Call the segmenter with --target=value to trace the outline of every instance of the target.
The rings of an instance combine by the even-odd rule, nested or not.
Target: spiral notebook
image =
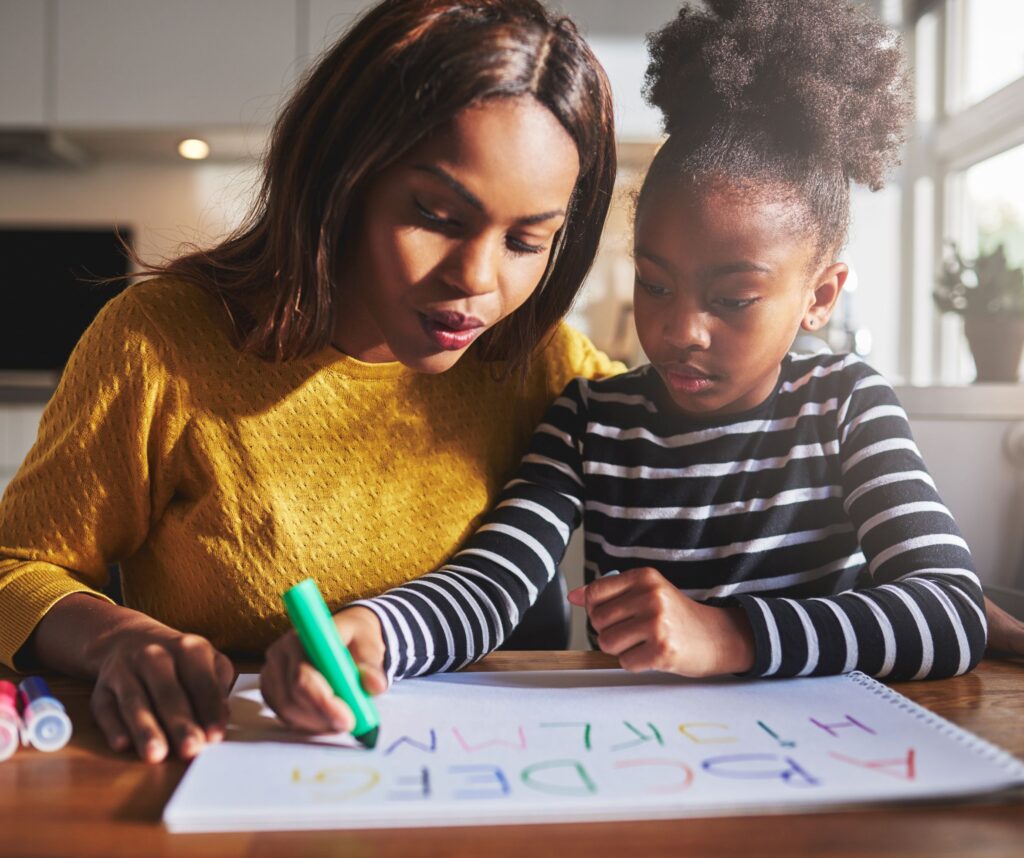
[[[603,670],[451,674],[400,682],[378,702],[383,722],[377,747],[366,751],[344,735],[309,738],[288,732],[263,705],[256,675],[241,675],[232,692],[229,740],[204,750],[190,766],[163,815],[171,832],[475,825],[649,819],[766,812],[799,812],[853,804],[913,801],[983,794],[1024,785],[1024,764],[1001,749],[965,731],[863,674],[775,681],[693,681],[667,675],[640,675]]]

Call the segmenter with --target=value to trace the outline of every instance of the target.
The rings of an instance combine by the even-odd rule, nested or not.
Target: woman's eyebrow
[[[437,165],[421,164],[413,167],[416,171],[425,172],[440,180],[454,191],[473,207],[482,213],[486,213],[486,207],[480,199],[454,177]],[[562,209],[549,211],[527,216],[517,219],[517,223],[525,225],[535,224],[558,217],[564,217],[565,213]]]

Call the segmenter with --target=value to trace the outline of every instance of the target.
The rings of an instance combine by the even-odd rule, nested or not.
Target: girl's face
[[[351,271],[341,273],[342,311],[335,327],[334,343],[347,354],[368,362],[398,361],[419,372],[438,373],[450,368],[480,334],[520,308],[538,285],[546,269],[556,234],[563,224],[580,167],[575,143],[556,118],[533,98],[494,99],[462,110],[445,130],[429,138],[396,165],[382,173],[368,188],[356,257]]]
[[[813,238],[795,225],[793,202],[782,194],[755,199],[734,188],[697,190],[677,186],[651,191],[637,214],[635,244],[636,275],[635,322],[642,347],[682,413],[703,418],[740,412],[757,406],[771,394],[778,379],[781,364],[799,329],[818,330],[827,321],[847,275],[847,267],[840,263],[816,268],[817,249]]]

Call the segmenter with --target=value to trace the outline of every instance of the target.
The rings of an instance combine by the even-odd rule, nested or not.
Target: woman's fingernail
[[[167,747],[164,741],[157,739],[150,739],[145,746],[145,756],[148,761],[153,762],[160,762],[166,755],[167,751]]]

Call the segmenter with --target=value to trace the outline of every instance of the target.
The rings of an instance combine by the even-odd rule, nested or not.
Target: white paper
[[[308,737],[288,732],[263,705],[256,675],[241,675],[232,694],[228,741],[205,749],[190,767],[163,815],[171,831],[209,831],[471,825],[659,818],[810,809],[841,804],[930,798],[986,792],[1024,783],[1024,764],[862,675],[773,681],[691,681],[668,675],[601,671],[460,673],[403,681],[378,700],[382,721],[377,748],[367,751],[347,736]]]

